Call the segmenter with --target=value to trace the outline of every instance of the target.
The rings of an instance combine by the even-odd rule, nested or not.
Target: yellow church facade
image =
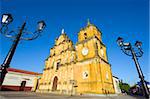
[[[71,41],[63,30],[60,36],[55,40],[55,44],[54,45],[50,50],[50,54],[48,58],[47,58],[45,62],[45,66],[41,78],[36,81],[34,90],[38,92],[50,92],[62,94],[111,94],[115,92],[114,89],[112,75],[111,67],[109,63],[107,58],[106,47],[103,43],[102,40],[102,34],[100,30],[94,25],[88,22],[86,26],[79,31],[78,36],[78,41],[74,46],[72,41]]]

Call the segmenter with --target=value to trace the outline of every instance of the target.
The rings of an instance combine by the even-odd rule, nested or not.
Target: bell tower
[[[105,94],[106,92],[109,93],[114,93],[114,89],[113,85],[111,68],[107,58],[106,47],[103,43],[102,40],[102,34],[100,30],[94,25],[89,22],[91,21],[88,21],[86,26],[79,31],[78,36],[78,41],[76,45],[75,44],[75,48],[77,59],[76,67],[74,71],[74,75],[77,82],[78,88],[77,86],[77,91],[81,93],[86,93],[90,92],[95,93],[100,93]]]
[[[87,26],[85,28],[81,28],[79,33],[78,34],[78,42],[80,42],[87,39],[92,37],[95,36],[101,41],[102,41],[101,38],[102,33],[101,32],[94,24],[91,24],[89,20],[87,22]]]
[[[98,56],[102,58],[106,61],[108,61],[107,58],[106,52],[106,48],[102,41],[102,37],[101,39],[102,34],[100,30],[93,24],[92,25],[88,19],[88,21],[86,27],[83,28],[79,31],[78,36],[78,43],[76,45],[77,54],[79,62],[80,61],[85,59],[94,58],[92,57]]]

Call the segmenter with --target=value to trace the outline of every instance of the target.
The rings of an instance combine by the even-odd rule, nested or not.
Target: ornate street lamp
[[[22,26],[21,27],[21,28],[16,29],[18,30],[18,34],[16,34],[16,31],[8,31],[8,26],[13,20],[13,18],[11,14],[3,14],[1,19],[1,23],[0,32],[2,34],[5,36],[13,39],[13,43],[6,57],[1,66],[0,71],[0,90],[4,79],[7,72],[7,68],[9,68],[10,63],[15,52],[17,46],[20,40],[33,40],[40,36],[42,32],[46,26],[45,22],[43,20],[38,22],[37,25],[37,30],[36,28],[35,32],[28,32],[25,27],[26,26],[26,22],[23,22]]]
[[[12,14],[3,14],[2,17],[1,21],[2,25],[7,25],[13,21],[13,19],[11,15]]]
[[[141,57],[143,54],[142,47],[141,49],[142,43],[143,42],[137,41],[136,42],[134,46],[131,45],[131,43],[124,43],[124,42],[123,38],[119,37],[118,36],[117,42],[118,46],[120,46],[122,51],[127,55],[130,56],[132,56],[136,66],[137,72],[138,70],[139,77],[141,80],[143,92],[145,97],[148,98],[149,98],[149,91],[146,83],[144,79],[144,76],[140,67],[139,63],[137,59],[137,57]]]

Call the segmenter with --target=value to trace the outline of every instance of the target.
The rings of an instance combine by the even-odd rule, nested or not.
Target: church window
[[[84,33],[84,36],[86,40],[87,38],[87,33]]]
[[[82,73],[83,79],[87,79],[89,75],[88,72],[89,71],[85,71]]]
[[[98,43],[96,41],[96,49],[98,52]]]
[[[84,36],[87,36],[87,33],[84,33]]]
[[[60,66],[60,61],[58,61],[56,65],[56,70],[58,70]]]

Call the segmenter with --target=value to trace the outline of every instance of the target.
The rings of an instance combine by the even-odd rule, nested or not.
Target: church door
[[[52,91],[56,91],[57,89],[58,77],[55,76],[53,82]]]

